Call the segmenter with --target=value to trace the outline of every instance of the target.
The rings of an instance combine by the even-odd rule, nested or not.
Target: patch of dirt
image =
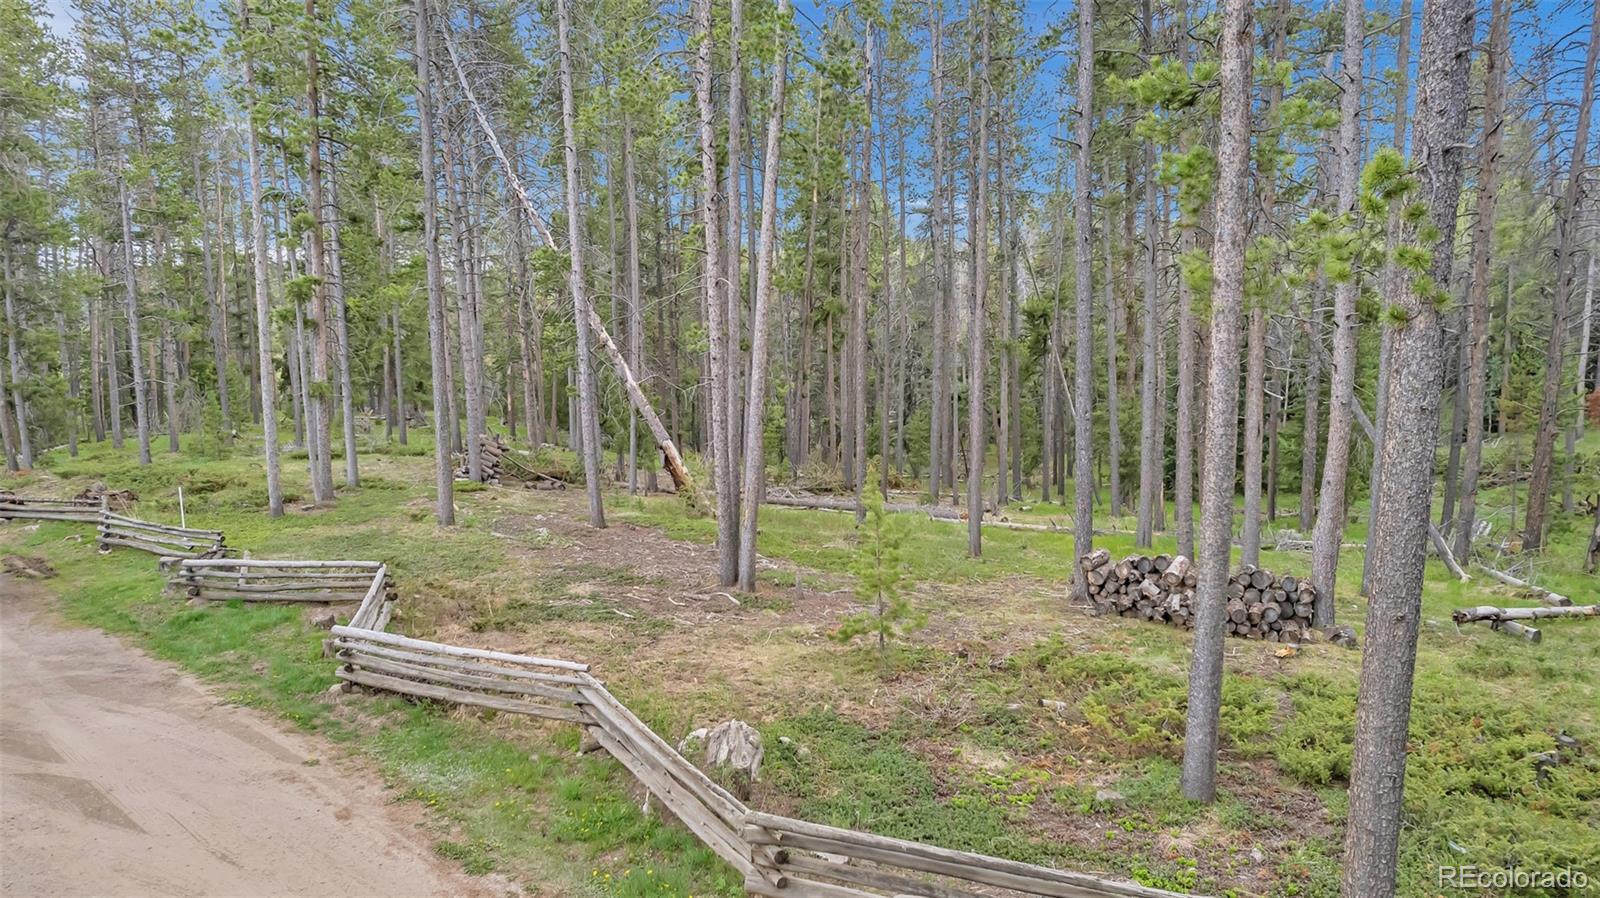
[[[394,802],[374,773],[351,762],[321,763],[319,741],[280,728],[255,711],[225,704],[191,677],[125,646],[100,630],[64,628],[55,621],[40,587],[0,574],[0,653],[6,673],[0,696],[0,791],[7,795],[0,821],[0,892],[9,895],[307,895],[350,894],[503,896],[521,891],[501,877],[472,878],[436,855],[426,837],[419,807]]]
[[[47,560],[38,556],[6,555],[0,562],[6,573],[22,578],[31,579],[46,579],[54,577],[57,573]]]

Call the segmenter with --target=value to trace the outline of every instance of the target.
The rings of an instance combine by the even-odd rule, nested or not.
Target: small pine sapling
[[[858,556],[852,568],[857,580],[856,594],[864,602],[872,606],[870,610],[846,617],[832,637],[841,642],[848,642],[858,636],[876,635],[879,651],[884,651],[890,638],[902,639],[926,624],[926,614],[915,609],[904,592],[906,573],[900,556],[906,525],[886,509],[883,498],[876,490],[862,490],[862,500],[867,513],[865,522],[858,528]],[[874,482],[875,465],[866,482]]]

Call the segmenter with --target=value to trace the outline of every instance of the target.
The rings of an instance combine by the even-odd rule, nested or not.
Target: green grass
[[[766,667],[742,624],[698,647],[694,682],[671,686],[628,672],[630,646],[699,638],[632,606],[624,619],[587,595],[644,584],[637,574],[571,561],[514,576],[508,541],[489,532],[508,509],[540,508],[539,494],[463,493],[456,529],[433,526],[429,435],[413,431],[411,447],[379,447],[363,457],[363,484],[329,508],[266,519],[260,466],[247,441],[233,454],[158,456],[148,469],[106,446],[88,446],[77,461],[52,452],[41,472],[2,485],[70,494],[95,479],[141,493],[138,515],[176,522],[180,484],[191,525],[224,529],[229,543],[263,556],[381,558],[394,566],[404,599],[399,625],[426,636],[433,622],[509,634],[605,623],[625,635],[610,661],[623,699],[666,737],[737,712],[744,699],[724,665],[743,660],[766,687],[807,697],[763,703],[768,768],[754,803],[773,811],[956,847],[1121,876],[1180,891],[1335,895],[1360,653],[1320,645],[1278,662],[1263,644],[1231,641],[1222,715],[1221,799],[1206,807],[1177,797],[1189,640],[1182,631],[1121,620],[1093,624],[1064,609],[1073,545],[1068,534],[986,529],[982,559],[968,558],[964,525],[910,519],[904,547],[915,600],[936,617],[930,633],[880,659],[872,649],[836,646],[799,628],[763,634],[800,667]],[[0,528],[0,542],[46,556],[62,573],[53,583],[68,618],[120,633],[212,682],[234,701],[268,710],[371,761],[398,793],[429,808],[438,853],[474,872],[494,871],[573,895],[739,895],[735,875],[682,829],[639,812],[636,784],[612,761],[572,757],[576,733],[380,698],[332,704],[323,693],[335,681],[316,632],[293,609],[220,605],[195,609],[163,596],[149,556],[125,551],[98,558],[73,524],[43,524],[36,529]],[[1457,632],[1448,613],[1462,604],[1519,604],[1517,597],[1487,582],[1458,583],[1430,560],[1425,580],[1401,853],[1401,895],[1438,895],[1431,871],[1442,863],[1600,870],[1600,635],[1592,621],[1546,621],[1537,647],[1475,626]],[[838,584],[855,558],[856,536],[850,515],[765,508],[760,550],[786,568],[762,572],[771,592],[745,601],[747,614],[782,614],[798,603],[788,587]],[[715,524],[670,498],[607,496],[610,519],[653,527],[677,539],[710,543]],[[1584,521],[1555,512],[1549,547],[1536,564],[1540,582],[1578,598],[1596,589],[1580,568]],[[1342,552],[1338,615],[1361,629],[1366,604],[1355,592],[1362,554]],[[1507,529],[1508,487],[1492,488],[1480,503],[1497,534]],[[1072,635],[1012,633],[1016,615],[1062,623]],[[1549,768],[1534,765],[1563,732],[1583,746]],[[1264,567],[1305,573],[1306,555],[1265,552]],[[285,461],[286,490],[308,494],[303,462]],[[1115,556],[1134,552],[1131,533],[1096,536]],[[1355,500],[1349,538],[1362,538],[1365,502]],[[1011,517],[1044,520],[1062,510],[1038,504]],[[984,657],[983,640],[1013,643],[1004,656]],[[1171,534],[1158,534],[1156,551],[1172,551]],[[1251,845],[1266,849],[1264,865],[1248,859]],[[1600,434],[1589,434],[1583,451],[1600,450]],[[540,464],[571,464],[558,451]]]
[[[44,522],[32,529],[16,524],[0,527],[0,547],[49,559],[60,575],[49,582],[67,619],[127,636],[157,657],[174,662],[210,683],[232,702],[271,712],[369,762],[399,795],[427,807],[438,853],[476,874],[494,871],[565,894],[598,896],[739,895],[741,884],[726,866],[686,832],[640,811],[632,778],[608,758],[575,758],[576,731],[497,720],[493,711],[469,720],[444,705],[411,705],[394,696],[329,702],[334,664],[321,655],[325,632],[304,624],[300,608],[220,603],[195,608],[162,593],[163,581],[149,554],[119,550],[99,557],[84,525]],[[423,465],[388,476],[369,474],[362,489],[342,491],[335,507],[271,520],[251,504],[251,459],[158,456],[151,469],[125,468],[124,454],[93,445],[79,459],[53,468],[65,484],[35,474],[31,485],[66,494],[95,479],[140,493],[137,515],[177,521],[176,485],[185,485],[185,505],[192,525],[223,528],[229,542],[260,556],[383,559],[394,565],[403,594],[413,595],[430,584],[471,579],[496,572],[505,556],[484,519],[468,511],[461,526],[446,533],[403,512],[413,502],[431,500]],[[304,474],[285,465],[286,490],[304,486]]]

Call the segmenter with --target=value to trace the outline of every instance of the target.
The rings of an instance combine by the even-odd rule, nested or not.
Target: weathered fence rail
[[[392,579],[383,563],[361,561],[281,561],[254,559],[207,559],[182,559],[169,581],[172,586],[180,588],[190,597],[208,600],[228,600],[323,603],[362,602],[375,591],[387,600],[396,599]]]
[[[224,538],[220,531],[195,529],[159,524],[117,514],[103,510],[98,517],[98,541],[101,548],[122,547],[137,549],[165,557],[183,559],[210,558],[220,555],[225,551]]]
[[[24,497],[11,494],[0,494],[0,520],[54,520],[93,523],[98,523],[102,511],[102,502],[90,499],[55,499]]]
[[[387,566],[379,562],[214,558],[224,550],[223,533],[162,525],[110,513],[96,503],[87,509],[76,500],[35,500],[0,495],[0,516],[97,523],[102,545],[122,545],[181,560],[171,582],[195,597],[251,601],[360,602],[347,625],[333,627],[330,648],[339,665],[335,675],[350,684],[422,698],[577,724],[640,782],[649,795],[743,877],[748,894],[781,898],[985,898],[1002,895],[1054,898],[1180,898],[1176,893],[1010,860],[829,826],[754,811],[693,764],[630,711],[582,663],[431,642],[386,632],[396,598]]]

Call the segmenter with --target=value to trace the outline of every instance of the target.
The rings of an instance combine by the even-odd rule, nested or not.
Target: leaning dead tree
[[[693,501],[694,483],[673,440],[634,375],[627,361],[607,330],[592,303],[587,303],[582,311],[591,331],[623,384],[633,408],[644,420],[661,449],[664,464],[677,492]],[[444,22],[441,27],[443,42],[465,99],[481,129],[484,137],[501,168],[505,180],[538,236],[551,250],[560,251],[542,216],[532,202],[524,185],[499,141],[495,130],[473,91],[455,48],[448,24]]]

